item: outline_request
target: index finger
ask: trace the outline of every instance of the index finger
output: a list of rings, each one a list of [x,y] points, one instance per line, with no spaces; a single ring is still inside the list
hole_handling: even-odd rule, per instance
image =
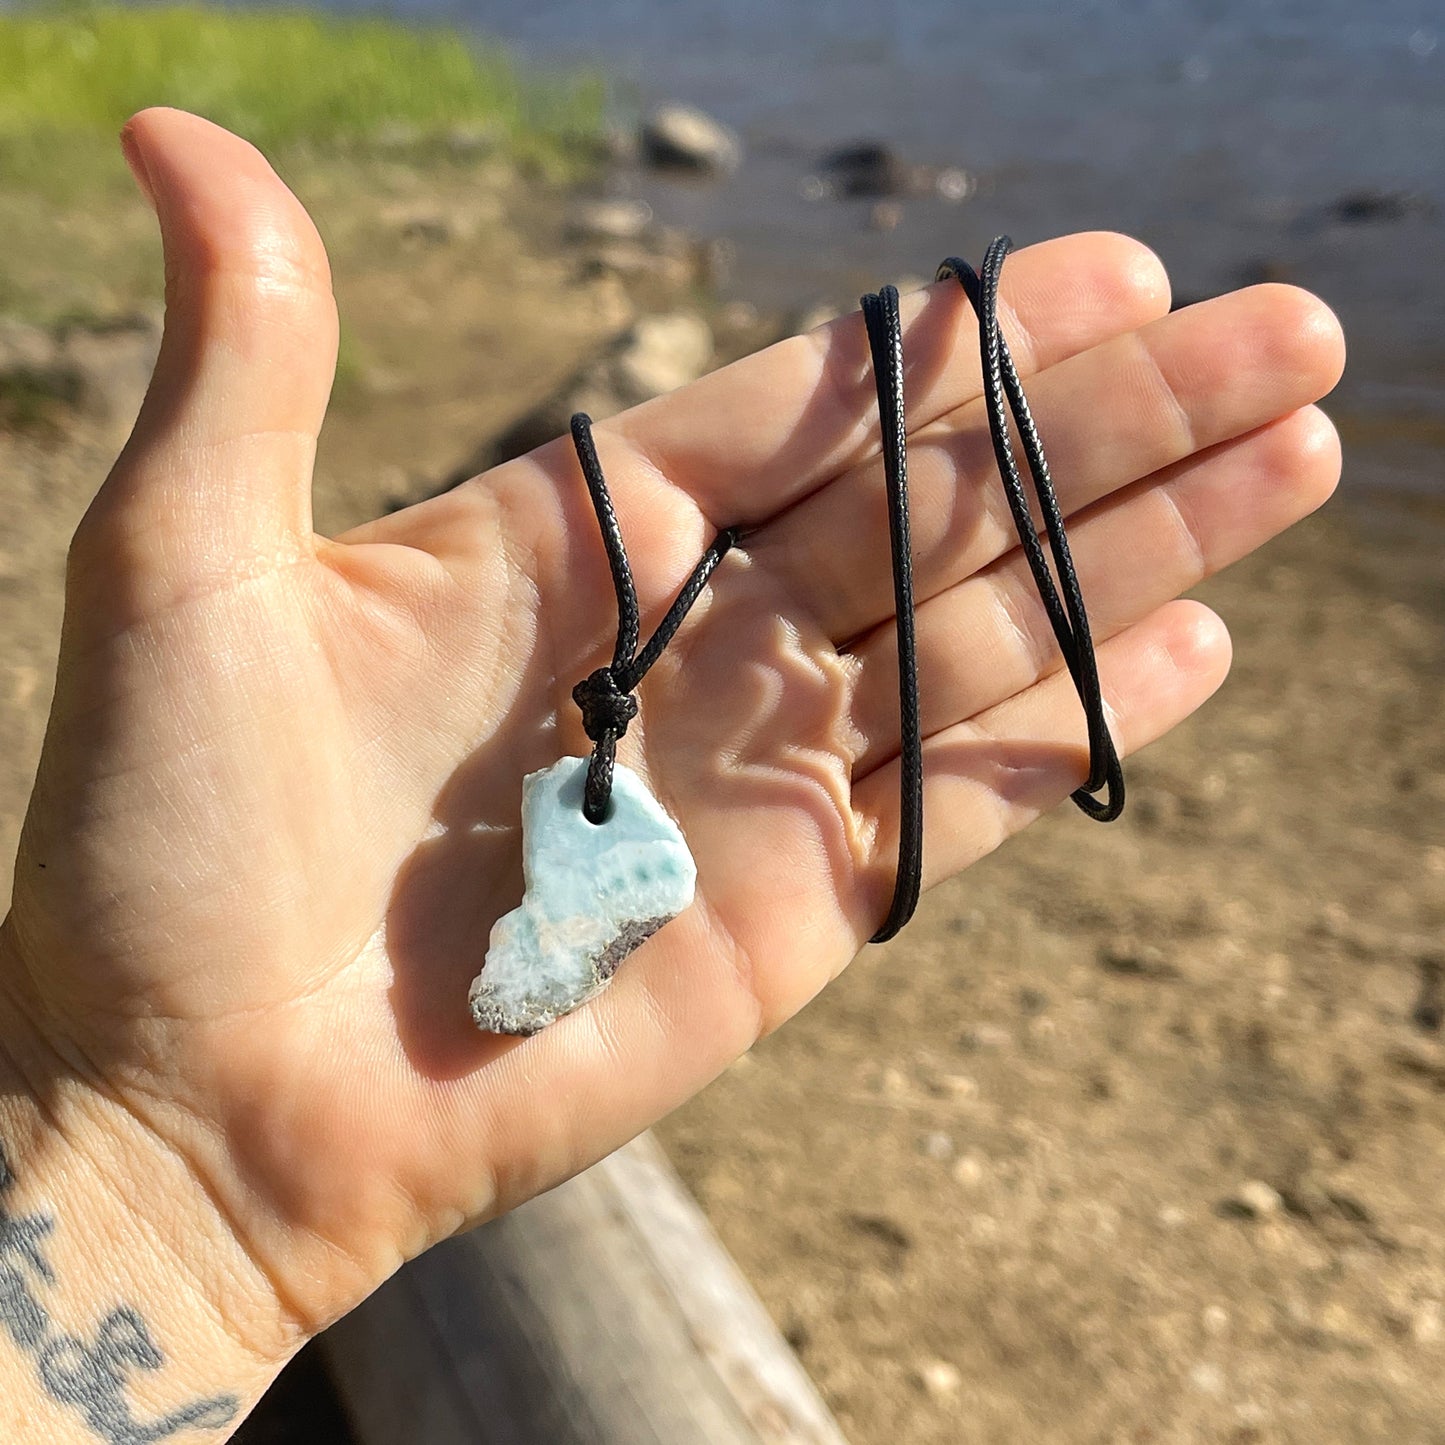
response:
[[[862,319],[856,311],[803,336],[793,337],[709,375],[688,387],[633,409],[604,424],[650,462],[651,470],[685,492],[714,525],[748,525],[767,519],[879,450],[875,388]],[[1157,318],[1169,310],[1169,285],[1162,263],[1146,246],[1120,234],[1083,233],[1034,245],[1016,253],[1003,272],[999,315],[1020,374],[1026,376]],[[950,279],[902,298],[909,430],[925,426],[982,393],[976,320],[960,286]]]

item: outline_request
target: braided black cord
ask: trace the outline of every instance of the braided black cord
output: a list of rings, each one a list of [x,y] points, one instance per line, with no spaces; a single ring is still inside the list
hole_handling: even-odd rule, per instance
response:
[[[1121,814],[1126,796],[1122,768],[1109,731],[1088,620],[1057,497],[1039,435],[998,320],[997,295],[1001,269],[1013,243],[1003,235],[989,245],[980,275],[959,258],[948,258],[938,268],[937,279],[958,279],[978,316],[983,383],[993,449],[1019,539],[1062,654],[1085,712],[1090,755],[1089,778],[1072,796],[1079,809],[1098,821],[1112,821]],[[1009,423],[1009,409],[1016,422],[1063,595],[1061,599],[1031,515],[1029,501],[1014,456]],[[1104,789],[1103,801],[1092,795]]]
[[[919,709],[911,545],[910,540],[902,335],[898,291],[890,285],[861,298],[878,395],[889,518],[890,546],[895,598],[901,728],[900,772],[901,776],[899,858],[892,901],[886,919],[870,941],[878,944],[893,937],[913,915],[921,892],[923,836],[923,778],[921,717]]]
[[[580,412],[571,417],[571,433],[602,536],[617,599],[618,630],[612,663],[596,670],[574,687],[572,695],[581,710],[584,730],[593,743],[584,790],[584,814],[591,823],[602,824],[608,815],[614,771],[616,743],[639,710],[633,692],[670,642],[715,569],[737,540],[737,530],[724,528],[698,562],[648,643],[638,651],[640,612],[635,586],[616,514],[592,438],[590,417]]]
[[[995,458],[1021,546],[1085,714],[1090,756],[1089,776],[1072,798],[1090,818],[1110,822],[1121,814],[1126,796],[1122,768],[1110,734],[1087,616],[1054,485],[1035,424],[997,316],[999,276],[1013,243],[1000,236],[987,249],[981,275],[959,258],[948,258],[938,268],[937,279],[958,279],[978,316],[984,395]],[[879,403],[895,601],[901,726],[899,851],[893,896],[886,919],[870,941],[880,943],[896,935],[914,913],[921,890],[923,843],[923,770],[909,517],[902,330],[897,289],[887,286],[861,299]],[[590,419],[580,412],[570,422],[574,443],[599,523],[617,597],[619,624],[612,664],[598,669],[572,690],[593,748],[584,792],[584,813],[593,824],[606,820],[617,743],[638,710],[633,691],[665,649],[721,559],[738,539],[736,529],[724,529],[700,560],[650,640],[638,651],[640,619],[636,592],[618,522],[593,444]],[[1014,457],[1010,411],[1029,469],[1058,583],[1034,523],[1028,495]]]

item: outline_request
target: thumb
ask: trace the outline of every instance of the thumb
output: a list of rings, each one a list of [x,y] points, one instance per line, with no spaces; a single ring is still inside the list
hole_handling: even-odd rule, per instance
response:
[[[334,373],[338,326],[325,249],[306,211],[253,146],[199,117],[167,108],[138,113],[123,130],[122,143],[127,160],[158,216],[166,260],[166,317],[159,360],[131,437],[80,529],[143,539],[147,559],[172,576],[263,558],[282,558],[310,545],[311,475],[315,447]]]

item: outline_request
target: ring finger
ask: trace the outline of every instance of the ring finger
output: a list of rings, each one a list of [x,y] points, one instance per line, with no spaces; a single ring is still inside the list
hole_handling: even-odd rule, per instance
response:
[[[1183,463],[1129,491],[1108,498],[1078,520],[1071,547],[1097,643],[1108,639],[1277,534],[1326,501],[1339,477],[1339,443],[1329,420],[1313,406]],[[921,715],[925,736],[993,706],[1063,668],[1062,658],[1025,559],[1017,548],[991,567],[930,599],[917,610]],[[891,622],[871,631],[853,650],[864,666],[854,705],[854,722],[867,744],[853,767],[855,782],[896,755],[900,741],[895,627]]]
[[[1059,363],[1029,382],[1029,396],[1056,475],[1060,504],[1067,515],[1193,454],[1253,430],[1324,395],[1338,378],[1344,355],[1337,322],[1322,302],[1295,287],[1261,286],[1185,309]],[[836,644],[847,643],[893,615],[893,590],[887,560],[886,500],[881,463],[871,462],[846,474],[748,539],[749,552],[761,563],[772,568]],[[1018,544],[995,467],[983,402],[977,399],[911,436],[909,465],[916,595],[922,600],[960,581]]]

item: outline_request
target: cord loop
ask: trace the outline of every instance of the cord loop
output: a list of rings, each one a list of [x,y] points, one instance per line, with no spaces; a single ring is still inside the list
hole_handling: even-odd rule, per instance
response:
[[[639,705],[634,696],[620,687],[615,673],[610,666],[602,666],[573,687],[572,696],[581,711],[583,728],[587,736],[594,744],[599,743],[609,734],[614,741],[626,733],[629,724],[638,715]]]

